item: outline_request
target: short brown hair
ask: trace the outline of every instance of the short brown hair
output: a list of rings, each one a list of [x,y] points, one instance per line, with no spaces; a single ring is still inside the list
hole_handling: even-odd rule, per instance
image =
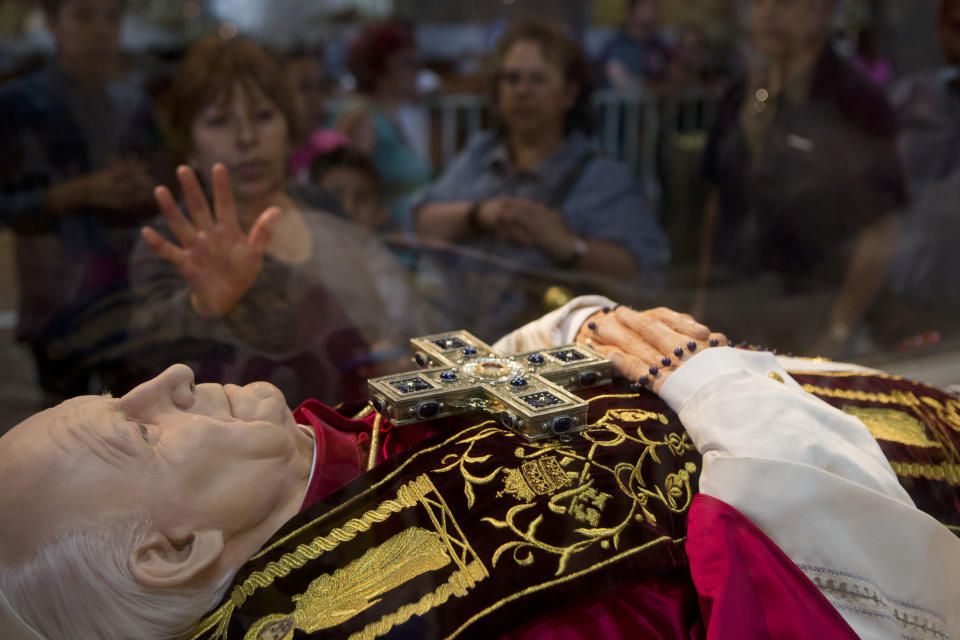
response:
[[[536,43],[540,48],[544,57],[554,63],[561,71],[566,82],[578,85],[577,96],[565,119],[565,134],[577,129],[588,133],[592,132],[592,108],[590,100],[593,84],[591,69],[578,43],[560,28],[546,21],[534,20],[525,20],[512,23],[496,43],[496,70],[493,87],[493,104],[497,105],[497,94],[499,82],[499,71],[505,57],[513,45],[522,41]]]
[[[225,40],[218,36],[207,36],[191,45],[179,67],[165,101],[167,126],[172,148],[180,161],[187,155],[191,147],[191,128],[198,112],[207,106],[231,99],[236,85],[255,87],[277,106],[286,120],[288,135],[292,132],[295,118],[289,86],[277,62],[268,52],[253,41],[242,37]]]

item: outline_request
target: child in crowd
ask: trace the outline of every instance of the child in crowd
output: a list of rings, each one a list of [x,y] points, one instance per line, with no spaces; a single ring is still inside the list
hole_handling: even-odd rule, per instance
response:
[[[378,172],[368,156],[354,147],[342,146],[315,157],[310,167],[310,182],[329,191],[340,199],[344,207],[355,223],[374,232],[382,230],[387,221],[387,211],[382,205],[382,186]]]

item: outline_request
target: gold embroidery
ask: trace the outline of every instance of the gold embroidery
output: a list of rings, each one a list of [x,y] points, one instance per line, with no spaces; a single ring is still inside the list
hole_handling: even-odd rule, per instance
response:
[[[374,407],[373,409],[372,404],[368,403],[358,412],[350,419],[359,421],[364,419],[374,412]]]
[[[778,373],[774,371],[769,371],[767,377],[773,380],[782,384],[784,383],[783,377]]]
[[[369,471],[376,465],[376,460],[379,448],[379,443],[382,426],[383,418],[381,414],[377,414],[374,419],[371,429],[370,446],[368,453],[368,457],[366,470]]]
[[[571,481],[561,467],[554,456],[544,456],[537,459],[526,461],[521,466],[522,474],[528,486],[538,495],[544,495],[552,493],[558,489],[572,485]]]
[[[447,636],[445,640],[452,640],[476,621],[507,604],[515,600],[551,587],[555,585],[570,581],[636,554],[641,553],[655,546],[667,543],[682,544],[686,537],[681,537],[674,539],[667,536],[662,536],[644,544],[633,547],[626,551],[608,559],[581,570],[553,580],[544,582],[522,590],[492,604],[480,612],[472,616],[461,624],[454,632]]]
[[[451,561],[438,535],[418,527],[412,527],[393,536],[380,545],[368,550],[359,558],[331,574],[325,574],[312,581],[304,594],[292,598],[296,602],[295,619],[297,628],[310,633],[339,625],[375,604],[381,595],[420,575],[447,566]]]
[[[587,490],[575,497],[571,503],[569,510],[570,514],[579,521],[586,523],[594,527],[598,525],[604,507],[607,501],[614,496],[605,492],[599,492],[589,486]]]
[[[268,563],[262,571],[253,572],[239,585],[233,588],[229,600],[194,629],[190,638],[195,639],[214,628],[213,638],[225,638],[230,619],[235,611],[258,589],[269,585],[312,560],[352,539],[359,533],[369,530],[373,524],[381,522],[404,509],[419,506],[423,507],[435,529],[434,535],[444,546],[446,557],[457,565],[461,574],[472,564],[468,576],[480,576],[460,583],[471,585],[489,574],[470,545],[445,502],[427,475],[421,475],[399,488],[395,499],[382,502],[378,507],[367,512],[307,544],[301,544],[294,551],[285,554],[277,561]],[[283,616],[272,615],[259,620],[246,637],[260,639],[251,631],[256,627],[258,633],[274,634],[274,629],[283,628]],[[265,635],[264,640],[272,636]]]
[[[960,486],[960,464],[944,463],[934,465],[911,462],[903,462],[891,461],[890,464],[896,475],[903,477],[929,479],[927,480],[943,481],[955,486]]]
[[[474,435],[461,439],[457,444],[470,444],[462,454],[450,454],[444,457],[441,462],[444,466],[435,470],[439,473],[449,471],[455,468],[459,469],[464,479],[464,490],[468,508],[472,508],[475,500],[473,485],[482,485],[491,482],[502,469],[496,468],[488,475],[481,477],[471,474],[466,467],[469,463],[484,463],[490,458],[489,454],[477,457],[473,457],[469,454],[477,443],[491,435],[505,433],[498,427],[489,427]]]
[[[349,635],[348,640],[371,640],[388,632],[395,626],[405,622],[415,615],[423,615],[435,607],[444,604],[451,596],[463,597],[473,585],[487,575],[485,569],[477,562],[472,562],[465,568],[452,574],[448,580],[434,591],[425,595],[415,603],[406,604],[377,621],[366,626],[360,632]]]
[[[842,410],[846,413],[860,419],[871,433],[875,439],[889,441],[912,446],[934,448],[942,448],[941,444],[927,437],[924,424],[914,417],[900,410],[880,408],[868,408],[851,405],[843,405]]]
[[[504,469],[504,491],[498,492],[497,497],[500,497],[505,494],[512,495],[519,501],[527,502],[534,499],[535,494],[524,479],[523,474],[519,469]]]
[[[944,404],[933,398],[927,397],[922,397],[921,401],[935,411],[937,417],[955,431],[960,431],[960,401],[953,399],[948,399]]]
[[[889,394],[866,392],[858,390],[830,389],[832,388],[819,387],[809,384],[802,384],[803,390],[816,395],[866,402],[873,402],[885,404],[895,403],[899,403],[898,398],[895,398],[893,394]]]
[[[662,440],[653,440],[643,433],[643,423],[654,420],[661,423],[667,423],[665,415],[636,409],[622,410],[609,410],[594,426],[577,435],[592,443],[586,455],[576,453],[555,443],[535,443],[515,449],[515,456],[524,460],[521,475],[505,469],[504,488],[499,495],[510,494],[522,502],[507,510],[503,518],[486,517],[481,520],[499,529],[508,529],[516,539],[500,544],[489,561],[494,567],[507,554],[517,566],[531,565],[536,553],[547,553],[557,557],[557,576],[564,574],[572,557],[594,545],[617,549],[624,529],[635,522],[657,523],[650,502],[657,501],[673,512],[684,512],[692,499],[690,477],[698,469],[693,462],[686,462],[680,470],[667,476],[662,487],[647,487],[643,479],[643,468],[647,460],[660,463],[662,456],[668,453],[678,456],[695,449],[686,434],[667,433]],[[537,512],[536,495],[556,491],[557,487],[542,481],[538,474],[532,483],[527,469],[553,468],[556,478],[568,479],[577,475],[577,482],[569,489],[553,495],[547,505],[551,512],[569,516],[590,526],[572,530],[578,537],[563,544],[551,544],[538,532],[546,514]],[[593,489],[592,473],[605,473],[613,476],[617,487],[632,500],[627,513],[617,522],[601,524],[603,507],[612,496]],[[598,462],[595,456],[599,449],[618,446],[626,440],[644,445],[638,458],[632,462],[620,462],[612,466]],[[582,461],[581,473],[564,473],[563,468],[571,461]],[[619,423],[633,423],[637,426],[628,433]],[[560,453],[565,457],[558,463],[551,452]]]
[[[656,522],[650,508],[653,500],[678,513],[690,507],[690,476],[697,467],[688,461],[679,472],[666,475],[661,486],[645,486],[640,467],[649,461],[660,462],[664,455],[681,456],[694,449],[686,434],[666,433],[657,441],[644,435],[642,425],[648,421],[669,424],[664,414],[632,409],[608,411],[600,423],[579,435],[589,442],[589,451],[563,443],[518,444],[514,452],[521,465],[516,469],[491,466],[488,455],[475,453],[477,443],[488,436],[516,437],[486,422],[464,429],[442,442],[414,454],[372,486],[328,512],[324,519],[332,518],[390,480],[424,454],[453,443],[466,445],[464,452],[445,456],[440,467],[430,473],[461,472],[468,509],[475,503],[474,487],[494,481],[501,470],[504,474],[504,490],[523,502],[509,509],[501,525],[534,506],[523,526],[528,538],[518,534],[515,548],[498,548],[490,561],[494,564],[506,554],[512,555],[515,563],[533,562],[533,553],[546,552],[557,556],[557,579],[524,590],[488,607],[472,621],[519,597],[590,572],[655,545],[683,542],[664,536],[569,574],[569,559],[595,543],[604,549],[618,549],[624,528],[638,521]],[[216,627],[223,638],[233,612],[255,590],[288,573],[302,557],[318,556],[405,508],[423,506],[434,529],[447,557],[458,566],[441,586],[413,603],[407,603],[352,636],[358,638],[373,638],[388,632],[391,628],[446,602],[451,597],[465,594],[471,586],[489,574],[469,544],[445,502],[426,475],[402,487],[395,500],[381,502],[378,507],[283,556],[247,579],[231,596],[237,596],[206,620],[198,635]],[[585,525],[571,531],[580,537],[576,542],[551,545],[537,539],[537,527],[549,513],[566,514]],[[618,510],[615,523],[604,524],[604,507],[611,504],[612,495],[593,488],[594,474],[612,474],[619,489],[634,499],[627,512]],[[612,466],[593,457],[601,448],[617,446],[627,440],[643,445],[635,461],[618,462]],[[273,616],[258,621],[255,625],[264,640],[290,637],[288,615]],[[523,471],[551,496],[542,514],[543,503],[529,504],[537,495]],[[259,557],[318,523],[314,521],[272,543]],[[627,430],[611,422],[618,421],[637,425]],[[637,393],[593,397],[630,398]],[[483,464],[487,467],[481,474],[471,467]],[[453,632],[455,637],[465,626]]]
[[[367,495],[374,492],[397,476],[408,466],[421,457],[447,445],[452,441],[470,432],[482,429],[496,423],[492,420],[485,421],[456,433],[449,438],[430,447],[423,448],[408,458],[391,472],[375,483],[367,487],[364,491],[345,501],[324,514],[323,518],[335,518],[341,511],[346,510],[355,502]],[[316,521],[312,521],[280,538],[256,554],[250,560],[255,560],[263,555],[283,546],[292,538],[300,534],[306,529],[315,525]]]

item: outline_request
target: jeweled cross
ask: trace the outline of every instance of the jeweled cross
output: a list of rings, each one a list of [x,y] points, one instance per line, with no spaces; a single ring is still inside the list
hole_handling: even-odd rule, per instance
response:
[[[611,382],[611,362],[588,347],[574,344],[504,356],[466,331],[456,331],[411,339],[415,362],[424,369],[368,380],[369,392],[375,409],[396,425],[454,415],[470,411],[481,411],[494,416],[504,425],[534,441],[582,429],[587,426],[587,403],[567,390],[596,386]]]

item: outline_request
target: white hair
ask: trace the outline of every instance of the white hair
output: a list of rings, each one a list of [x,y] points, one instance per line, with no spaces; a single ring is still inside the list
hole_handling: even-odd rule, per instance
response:
[[[0,567],[0,592],[4,593],[12,609],[31,627],[47,640],[166,640],[183,636],[212,608],[220,601],[230,585],[232,574],[201,587],[181,588],[151,588],[138,584],[129,566],[133,550],[148,537],[153,528],[151,519],[145,512],[137,511],[106,518],[95,524],[63,532],[52,542],[46,545],[28,562],[12,567]]]

